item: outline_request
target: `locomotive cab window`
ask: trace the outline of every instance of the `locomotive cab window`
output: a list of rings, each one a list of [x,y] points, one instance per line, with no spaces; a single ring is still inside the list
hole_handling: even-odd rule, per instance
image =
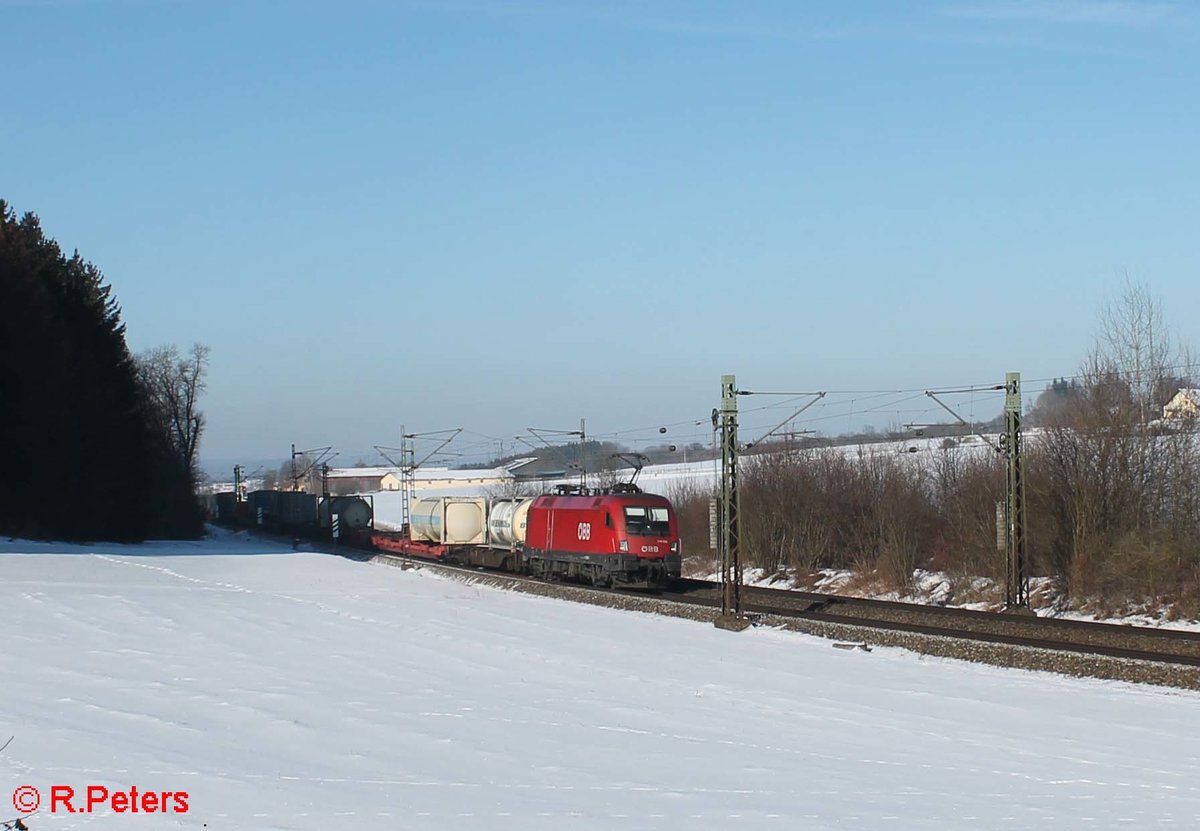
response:
[[[670,527],[668,511],[665,507],[642,506],[626,506],[624,510],[626,530],[629,535],[640,536],[664,536],[669,534]]]

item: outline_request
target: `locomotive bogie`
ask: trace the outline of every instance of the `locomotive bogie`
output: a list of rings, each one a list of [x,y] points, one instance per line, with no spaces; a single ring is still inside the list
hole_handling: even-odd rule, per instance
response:
[[[601,586],[618,586],[628,588],[654,588],[662,585],[671,579],[679,577],[678,567],[673,573],[665,558],[650,559],[629,555],[594,555],[563,552],[527,550],[523,558],[527,571],[534,576],[572,580],[580,580]]]

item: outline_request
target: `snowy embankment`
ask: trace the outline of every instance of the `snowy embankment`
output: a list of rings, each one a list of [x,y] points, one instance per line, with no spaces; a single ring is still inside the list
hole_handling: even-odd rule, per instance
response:
[[[5,611],[2,731],[17,737],[0,758],[0,796],[20,786],[188,791],[188,813],[103,817],[45,812],[30,820],[31,830],[92,828],[355,829],[1005,828],[1193,827],[1200,816],[1200,760],[1186,738],[1200,695],[1004,670],[879,649],[869,654],[832,649],[828,641],[775,631],[724,632],[707,625],[518,595],[432,576],[221,538],[198,545],[72,547],[0,542],[0,605]]]

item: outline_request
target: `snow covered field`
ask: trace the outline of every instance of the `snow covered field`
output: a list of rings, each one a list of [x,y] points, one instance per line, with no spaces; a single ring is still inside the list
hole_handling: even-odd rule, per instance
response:
[[[1193,737],[1200,694],[981,667],[882,649],[867,654],[833,649],[828,641],[777,631],[724,632],[703,624],[571,604],[250,542],[224,534],[206,543],[84,547],[0,541],[0,606],[5,612],[0,741],[17,736],[0,758],[0,818],[8,819],[10,790],[28,784],[42,790],[42,809],[29,828],[392,829],[947,829],[1195,827],[1200,820],[1200,759]],[[48,814],[48,790],[54,785],[189,792],[187,814]]]

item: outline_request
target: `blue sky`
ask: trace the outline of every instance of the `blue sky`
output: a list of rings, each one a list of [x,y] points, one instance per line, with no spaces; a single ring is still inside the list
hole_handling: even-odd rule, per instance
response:
[[[661,439],[708,440],[701,420],[716,403],[721,373],[736,373],[743,388],[834,391],[911,389],[994,382],[1016,369],[1029,381],[1073,373],[1092,339],[1098,307],[1129,277],[1151,286],[1183,341],[1200,342],[1200,107],[1200,10],[1191,4],[1069,0],[812,3],[786,2],[156,2],[0,0],[0,48],[7,72],[0,112],[0,198],[41,216],[47,232],[101,266],[123,305],[131,348],[198,341],[212,346],[206,459],[285,456],[290,446],[335,446],[349,462],[409,429],[469,428],[463,451],[480,453],[532,425],[619,435],[632,445]],[[830,395],[806,426],[832,431],[921,420],[922,402],[871,409],[869,394]],[[769,408],[744,417],[750,432],[788,414]]]

